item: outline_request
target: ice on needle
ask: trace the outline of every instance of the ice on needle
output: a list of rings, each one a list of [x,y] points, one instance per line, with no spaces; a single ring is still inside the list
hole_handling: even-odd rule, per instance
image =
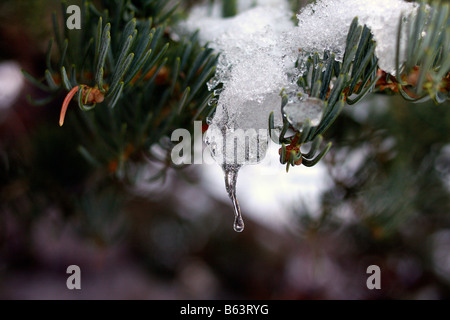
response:
[[[414,13],[418,5],[399,0],[320,0],[303,8],[297,15],[297,26],[292,21],[292,15],[287,1],[263,0],[256,1],[242,0],[237,2],[241,13],[232,18],[220,18],[220,3],[211,7],[207,5],[195,7],[182,29],[189,32],[199,31],[199,39],[205,43],[209,42],[211,47],[221,53],[215,77],[208,83],[209,89],[213,91],[221,82],[223,86],[218,102],[216,112],[206,136],[206,141],[210,146],[214,137],[225,136],[237,129],[268,129],[267,120],[270,112],[274,111],[276,124],[280,124],[281,118],[279,91],[285,87],[294,88],[293,94],[297,93],[294,87],[299,75],[294,63],[300,54],[323,53],[325,49],[334,53],[338,61],[343,59],[346,42],[346,36],[353,18],[357,16],[360,24],[366,24],[371,30],[377,43],[375,53],[379,60],[379,66],[388,73],[395,74],[395,57],[397,29],[401,15],[407,16]],[[294,117],[309,117],[316,113],[319,104],[309,99],[307,105],[304,99],[295,105],[287,106],[286,111]],[[233,162],[232,150],[226,154],[226,148],[215,148],[213,156],[222,164]],[[252,153],[246,152],[246,164],[256,163],[264,157],[265,147],[261,142],[258,157]],[[246,147],[237,145],[238,149]]]
[[[207,85],[211,91],[221,83],[222,87],[215,114],[205,135],[205,141],[211,151],[212,155],[224,170],[227,190],[235,208],[235,229],[242,232],[243,226],[240,215],[240,210],[235,195],[235,186],[238,169],[245,164],[256,164],[263,159],[267,149],[267,136],[258,132],[268,132],[268,116],[274,112],[276,126],[281,124],[281,98],[279,94],[282,88],[291,88],[293,97],[297,94],[296,83],[300,72],[294,67],[300,53],[304,55],[316,52],[320,54],[327,50],[335,54],[337,61],[342,60],[344,53],[347,33],[353,18],[357,15],[360,24],[366,24],[371,30],[377,44],[375,53],[380,67],[388,73],[395,74],[395,53],[397,32],[400,16],[413,14],[418,5],[399,0],[319,0],[303,8],[297,16],[298,22],[296,26],[292,21],[288,1],[262,0],[242,0],[237,2],[241,13],[232,18],[221,18],[219,3],[210,8],[208,5],[195,7],[180,29],[191,33],[199,29],[199,39],[221,53],[215,76]],[[292,125],[299,127],[306,119],[310,119],[313,125],[317,125],[320,119],[323,107],[322,102],[304,96],[296,101],[292,101],[286,105],[283,111]],[[257,134],[246,137],[250,129],[256,130]]]

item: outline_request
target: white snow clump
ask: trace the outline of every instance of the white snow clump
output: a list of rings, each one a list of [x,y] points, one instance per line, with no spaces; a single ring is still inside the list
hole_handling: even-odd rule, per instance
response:
[[[220,17],[220,6],[216,5],[211,8],[207,5],[195,7],[187,20],[179,27],[183,32],[192,33],[199,28],[199,39],[220,53],[216,75],[207,85],[212,91],[219,83],[223,84],[215,115],[206,134],[205,141],[211,147],[212,143],[215,148],[213,155],[221,165],[233,162],[233,157],[229,156],[222,146],[226,143],[217,143],[217,139],[224,139],[238,129],[268,129],[268,119],[270,112],[274,112],[276,125],[281,125],[280,94],[281,89],[298,90],[296,83],[299,73],[294,64],[300,54],[307,54],[317,52],[320,56],[325,49],[335,54],[338,61],[342,60],[344,53],[347,33],[353,18],[357,16],[361,25],[366,24],[371,30],[377,45],[375,53],[379,60],[379,66],[388,73],[395,74],[395,57],[397,30],[401,13],[407,16],[415,12],[417,5],[399,0],[319,0],[303,8],[297,16],[298,24],[294,24],[288,2],[272,0],[246,1],[240,0],[238,4],[239,13],[236,17],[224,18]],[[258,157],[251,152],[246,154],[246,163],[257,163],[264,157],[268,143],[259,143]],[[245,148],[244,144],[236,148]]]

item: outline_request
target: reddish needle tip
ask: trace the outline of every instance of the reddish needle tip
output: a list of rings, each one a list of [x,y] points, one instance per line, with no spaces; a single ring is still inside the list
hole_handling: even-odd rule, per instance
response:
[[[65,98],[63,102],[63,104],[61,110],[59,124],[61,126],[63,125],[65,116],[69,103],[79,88],[79,86],[75,86],[75,87],[71,89]]]

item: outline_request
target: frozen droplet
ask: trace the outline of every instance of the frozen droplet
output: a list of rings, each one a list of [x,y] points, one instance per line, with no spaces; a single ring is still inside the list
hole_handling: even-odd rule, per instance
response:
[[[210,144],[210,148],[212,156],[214,157],[216,156],[217,148],[217,144],[218,143],[214,142]]]
[[[208,106],[212,106],[217,104],[218,100],[215,98],[213,98],[208,101]]]
[[[217,77],[214,77],[210,79],[207,83],[207,87],[209,91],[211,91],[218,85],[220,81]]]
[[[311,121],[311,126],[317,126],[320,122],[325,104],[323,100],[316,98],[310,97],[306,98],[298,97],[289,102],[283,107],[283,112],[289,122],[295,129],[299,130],[304,122],[308,119]]]
[[[237,165],[225,165],[221,168],[223,168],[225,180],[225,184],[227,192],[232,202],[234,213],[234,222],[233,227],[236,232],[242,232],[244,229],[244,223],[241,212],[240,208],[239,203],[236,197],[236,184],[238,172],[241,166]]]

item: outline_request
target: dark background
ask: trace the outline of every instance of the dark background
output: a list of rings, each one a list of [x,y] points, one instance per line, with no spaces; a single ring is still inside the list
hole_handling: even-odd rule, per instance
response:
[[[170,171],[164,181],[157,181],[142,188],[129,187],[112,180],[98,179],[99,174],[77,152],[71,133],[59,127],[57,121],[63,97],[45,106],[32,106],[25,96],[44,97],[43,93],[24,80],[10,74],[23,68],[37,77],[44,74],[47,42],[51,34],[50,12],[59,9],[59,1],[7,1],[0,2],[0,83],[16,81],[20,89],[8,102],[5,86],[0,88],[0,298],[5,299],[421,299],[448,299],[450,295],[450,113],[449,104],[436,105],[432,102],[411,105],[399,97],[374,94],[356,106],[348,106],[327,133],[327,139],[333,141],[332,149],[322,162],[331,181],[321,196],[321,209],[311,213],[303,205],[285,203],[285,211],[278,214],[291,217],[289,226],[273,228],[255,218],[245,216],[246,228],[242,234],[234,232],[231,225],[231,203],[210,196],[201,180],[198,165],[181,171]],[[82,272],[82,291],[71,291],[66,288],[66,267],[73,264],[80,265]],[[381,290],[368,290],[366,268],[374,264],[381,267]],[[302,166],[290,170],[309,170]]]

